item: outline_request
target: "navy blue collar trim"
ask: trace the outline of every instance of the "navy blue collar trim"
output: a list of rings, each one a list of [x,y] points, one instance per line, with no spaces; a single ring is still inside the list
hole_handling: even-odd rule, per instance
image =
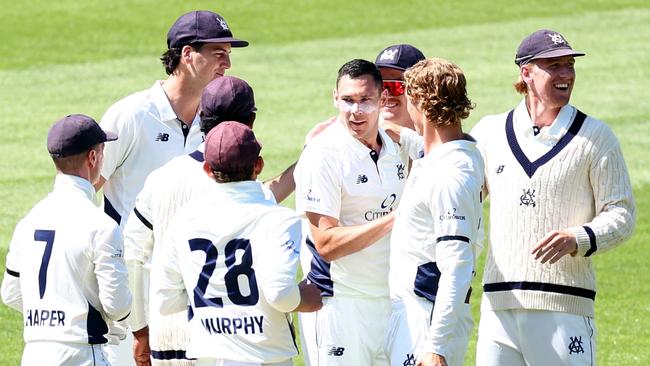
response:
[[[511,150],[515,157],[529,177],[530,178],[533,176],[537,169],[545,164],[562,151],[563,148],[568,145],[579,131],[587,115],[576,109],[576,115],[570,127],[566,133],[552,149],[535,161],[532,162],[526,157],[517,141],[513,126],[513,109],[508,114],[505,127],[507,140]]]
[[[204,154],[201,152],[197,150],[196,150],[188,155],[197,161],[203,163],[204,161]]]

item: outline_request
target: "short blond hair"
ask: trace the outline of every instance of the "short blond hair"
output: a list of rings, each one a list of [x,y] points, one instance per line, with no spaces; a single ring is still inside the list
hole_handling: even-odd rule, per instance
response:
[[[466,80],[462,70],[456,65],[446,60],[439,58],[431,58],[420,61],[405,72],[404,77],[406,84],[407,95],[418,108],[423,111],[427,121],[437,126],[450,126],[458,124],[469,116],[470,110],[475,107],[467,96],[466,85]]]

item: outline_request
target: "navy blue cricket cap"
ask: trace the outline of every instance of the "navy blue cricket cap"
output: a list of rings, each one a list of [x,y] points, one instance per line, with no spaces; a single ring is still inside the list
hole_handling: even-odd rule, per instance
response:
[[[245,47],[250,44],[246,41],[234,38],[232,33],[224,18],[214,12],[208,11],[192,11],[180,16],[172,26],[168,32],[167,37],[167,42],[168,48],[176,48],[195,43],[230,43],[232,47]]]
[[[584,53],[573,50],[569,43],[560,33],[547,29],[541,29],[527,36],[521,43],[518,48],[515,59],[515,63],[519,66],[524,65],[536,59],[562,57],[563,56],[572,56],[576,57],[586,55]]]
[[[391,68],[403,71],[411,67],[420,61],[425,59],[424,55],[420,50],[413,46],[408,44],[399,44],[390,46],[381,51],[376,58],[375,63],[378,67],[384,67]]]
[[[252,113],[258,111],[256,110],[253,90],[247,82],[239,78],[232,76],[222,76],[209,83],[203,90],[200,104],[201,118],[207,118],[216,119],[220,121],[238,121],[244,123],[248,122]]]
[[[65,117],[56,122],[49,130],[47,140],[47,145],[48,151],[52,157],[61,158],[81,153],[88,150],[95,145],[104,142],[117,140],[118,136],[114,133],[102,130],[95,120],[88,116],[80,114],[73,114]]]

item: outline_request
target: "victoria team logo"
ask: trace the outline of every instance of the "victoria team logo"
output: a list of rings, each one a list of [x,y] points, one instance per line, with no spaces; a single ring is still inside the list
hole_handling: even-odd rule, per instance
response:
[[[380,56],[380,61],[390,60],[394,60],[398,51],[397,49],[386,49]]]
[[[397,176],[399,180],[403,180],[405,178],[404,169],[404,164],[398,164],[396,165],[397,171]]]
[[[551,41],[555,44],[562,44],[566,43],[562,36],[560,34],[556,33],[552,34],[548,34],[548,35],[551,39]]]
[[[229,28],[227,24],[224,19],[218,18],[217,16],[217,19],[220,25],[223,30],[229,30]]]
[[[535,207],[536,206],[535,197],[535,189],[523,189],[523,193],[520,197],[520,206],[522,205]]]
[[[569,354],[577,353],[576,354],[585,352],[583,346],[582,347],[583,341],[581,336],[578,337],[570,337],[570,341],[568,346],[569,352]]]

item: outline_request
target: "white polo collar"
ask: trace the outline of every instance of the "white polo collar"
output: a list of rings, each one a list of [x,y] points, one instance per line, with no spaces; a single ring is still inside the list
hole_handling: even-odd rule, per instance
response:
[[[516,134],[517,135],[527,139],[535,139],[557,141],[563,137],[570,127],[576,112],[575,108],[569,104],[563,106],[551,125],[542,129],[536,137],[533,131],[533,124],[526,106],[525,100],[524,98],[515,109],[513,119],[513,128]]]
[[[96,192],[92,184],[87,180],[78,176],[70,175],[68,174],[58,173],[55,178],[54,187],[54,191],[62,190],[80,193],[90,200],[94,202],[94,197]]]
[[[344,138],[344,143],[355,153],[358,158],[364,158],[365,156],[369,156],[371,149],[369,148],[360,141],[352,136],[347,129],[343,121],[339,118],[337,118],[337,127],[339,130],[338,134]],[[398,151],[396,145],[382,128],[378,126],[378,134],[382,142],[380,157],[383,153],[394,156],[398,155]]]

